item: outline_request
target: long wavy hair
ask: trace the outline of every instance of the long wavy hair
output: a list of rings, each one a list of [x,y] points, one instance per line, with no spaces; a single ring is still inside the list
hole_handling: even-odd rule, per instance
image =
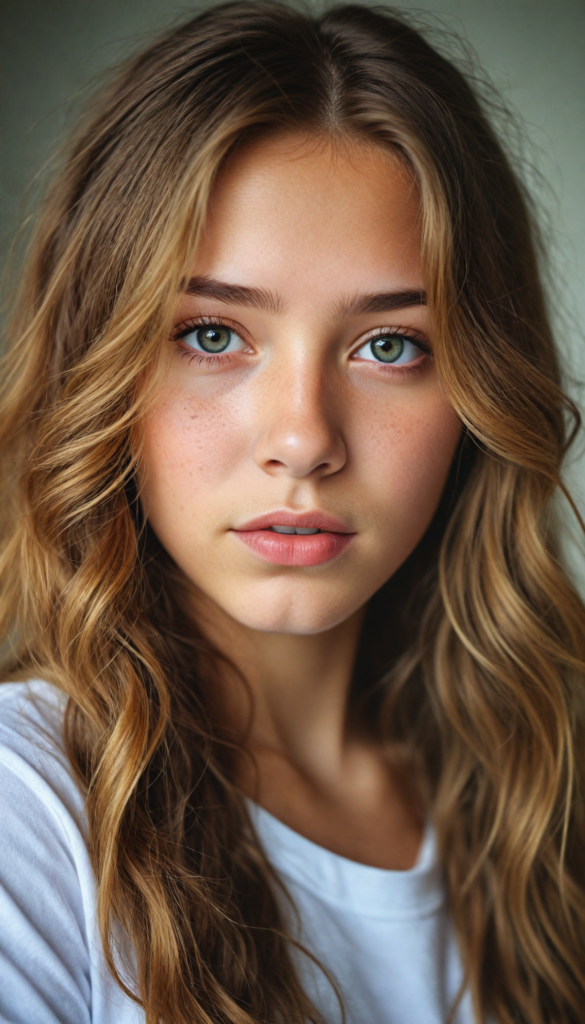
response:
[[[147,1024],[315,1024],[322,1019],[302,988],[275,878],[251,828],[244,797],[234,781],[239,739],[227,734],[211,701],[222,653],[211,649],[186,611],[186,581],[141,518],[134,480],[141,453],[141,422],[155,388],[161,341],[169,336],[174,301],[200,238],[210,191],[226,156],[250,137],[298,131],[332,140],[361,140],[396,152],[416,177],[421,197],[425,285],[436,329],[435,360],[441,384],[465,429],[438,513],[414,554],[370,602],[355,673],[354,699],[363,700],[383,742],[405,751],[436,830],[464,972],[479,1023],[490,1016],[501,1024],[574,1024],[585,1016],[585,889],[584,750],[585,608],[559,562],[552,509],[564,455],[578,427],[578,412],[563,392],[539,274],[538,244],[529,202],[470,84],[400,14],[359,6],[337,6],[316,17],[272,2],[238,2],[212,7],[164,35],[118,70],[109,86],[87,109],[44,206],[23,280],[9,353],[3,365],[0,441],[3,503],[0,575],[0,632],[8,641],[3,678],[44,677],[69,696],[64,735],[70,763],[87,797],[90,851],[98,886],[98,915],[108,963],[119,983],[145,1008]]]

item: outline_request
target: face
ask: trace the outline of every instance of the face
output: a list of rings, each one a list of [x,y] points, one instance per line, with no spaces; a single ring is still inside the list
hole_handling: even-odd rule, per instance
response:
[[[432,356],[433,330],[421,293],[419,196],[410,175],[392,155],[367,147],[339,149],[294,137],[258,142],[238,153],[225,168],[212,196],[205,236],[193,263],[191,282],[177,301],[173,340],[164,342],[165,375],[146,421],[141,493],[145,511],[159,539],[192,582],[205,605],[253,630],[305,634],[324,632],[352,616],[397,569],[421,539],[437,507],[461,429],[439,386]]]

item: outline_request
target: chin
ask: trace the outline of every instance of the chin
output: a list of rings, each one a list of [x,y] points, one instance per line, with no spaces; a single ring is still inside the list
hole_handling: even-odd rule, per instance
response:
[[[296,594],[292,597],[281,596],[277,601],[274,597],[237,602],[231,601],[222,605],[225,611],[234,619],[246,628],[260,632],[296,635],[315,635],[336,627],[356,612],[362,602],[356,603],[355,594],[352,601],[332,600],[328,595],[318,599],[316,595],[311,595],[311,600],[305,595]]]

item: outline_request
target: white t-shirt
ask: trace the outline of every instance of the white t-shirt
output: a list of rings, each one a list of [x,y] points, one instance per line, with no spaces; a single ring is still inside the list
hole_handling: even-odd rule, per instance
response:
[[[25,684],[0,684],[0,1022],[26,1024],[144,1024],[144,1014],[114,983],[105,964],[96,919],[95,882],[87,851],[87,826],[83,799],[73,779],[61,740],[64,697],[48,683],[36,681]],[[431,831],[427,832],[416,866],[410,871],[388,871],[363,865],[338,856],[300,836],[257,805],[251,804],[252,818],[263,846],[299,911],[301,933],[290,916],[290,928],[334,975],[341,990],[349,1024],[444,1024],[461,978],[461,969],[445,905],[445,895]],[[330,1024],[341,1020],[335,996],[324,976],[303,957],[298,960],[306,988]],[[455,1024],[472,1024],[473,1017],[467,997],[461,1005]]]

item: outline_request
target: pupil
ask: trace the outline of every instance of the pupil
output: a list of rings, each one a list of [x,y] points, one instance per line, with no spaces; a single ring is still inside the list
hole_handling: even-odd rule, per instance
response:
[[[404,340],[398,335],[380,336],[371,343],[371,348],[372,352],[377,359],[384,362],[389,363],[396,361],[402,354],[404,350]]]
[[[206,328],[202,328],[197,331],[197,340],[203,350],[210,353],[216,353],[224,351],[229,346],[230,336],[230,329],[219,327]]]

